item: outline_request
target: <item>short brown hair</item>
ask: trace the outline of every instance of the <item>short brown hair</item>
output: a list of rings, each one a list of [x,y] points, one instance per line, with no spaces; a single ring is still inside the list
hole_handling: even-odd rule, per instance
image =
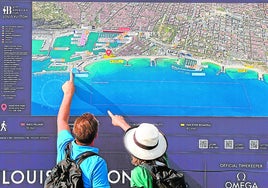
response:
[[[99,122],[98,121],[93,114],[87,113],[85,113],[76,119],[74,123],[73,133],[77,141],[78,141],[83,144],[91,144],[96,136],[97,135]]]

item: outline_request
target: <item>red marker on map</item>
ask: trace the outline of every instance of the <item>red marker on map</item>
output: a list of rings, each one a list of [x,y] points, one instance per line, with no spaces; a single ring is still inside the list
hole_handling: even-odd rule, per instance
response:
[[[108,49],[106,51],[106,55],[110,56],[112,52],[112,50]]]
[[[5,103],[1,104],[1,107],[2,111],[6,111],[7,107],[7,104],[3,104]]]

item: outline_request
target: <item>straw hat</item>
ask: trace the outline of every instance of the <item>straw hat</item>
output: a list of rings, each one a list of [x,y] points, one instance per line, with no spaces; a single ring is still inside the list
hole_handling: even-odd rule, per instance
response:
[[[143,123],[136,127],[130,128],[126,133],[124,137],[124,143],[127,150],[134,156],[140,159],[145,160],[152,160],[156,159],[160,157],[166,152],[167,148],[167,141],[164,135],[152,124],[147,123]]]

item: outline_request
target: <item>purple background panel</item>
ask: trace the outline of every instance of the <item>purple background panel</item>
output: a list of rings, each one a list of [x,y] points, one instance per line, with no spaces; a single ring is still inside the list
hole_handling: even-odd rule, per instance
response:
[[[170,166],[185,173],[186,178],[189,184],[193,187],[198,188],[230,187],[228,182],[237,183],[243,183],[242,180],[238,180],[236,176],[243,176],[243,180],[254,184],[254,181],[260,188],[267,184],[267,157],[268,149],[264,147],[267,146],[268,140],[267,136],[263,133],[267,132],[267,118],[222,118],[198,117],[194,118],[190,117],[138,117],[132,116],[125,119],[132,125],[137,125],[143,122],[154,123],[160,130],[164,132],[169,142],[168,153]],[[0,121],[5,120],[7,127],[7,131],[0,132],[1,144],[0,167],[1,171],[0,176],[0,183],[1,187],[42,187],[42,183],[45,177],[45,173],[51,169],[55,164],[56,160],[56,117],[30,117],[13,118],[15,117],[1,117]],[[123,145],[123,131],[116,127],[112,126],[110,118],[106,116],[100,116],[100,130],[99,135],[95,143],[100,149],[100,155],[107,161],[109,170],[109,176],[112,187],[129,187],[129,182],[130,172],[133,167],[130,163],[130,157]],[[224,140],[234,140],[234,146],[239,143],[242,148],[224,149]],[[250,145],[250,140],[259,140],[259,149],[249,149]],[[208,149],[199,148],[199,139],[208,140]],[[71,126],[76,117],[71,117],[70,122]]]

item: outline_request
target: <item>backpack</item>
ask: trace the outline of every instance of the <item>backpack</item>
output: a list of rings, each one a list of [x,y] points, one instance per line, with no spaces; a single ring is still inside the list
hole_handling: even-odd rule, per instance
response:
[[[140,165],[149,171],[153,178],[153,180],[154,188],[187,188],[188,186],[189,185],[185,182],[184,175],[182,172],[177,172],[176,170],[172,169],[165,165],[161,165],[144,163],[144,164]]]
[[[51,172],[44,182],[44,188],[84,188],[82,177],[82,172],[80,168],[80,164],[84,161],[83,160],[90,156],[96,155],[98,154],[88,151],[84,153],[83,153],[79,156],[77,160],[72,160],[70,157],[70,153],[72,146],[70,142],[66,147],[65,152],[65,158],[61,161],[53,168],[52,168]]]

